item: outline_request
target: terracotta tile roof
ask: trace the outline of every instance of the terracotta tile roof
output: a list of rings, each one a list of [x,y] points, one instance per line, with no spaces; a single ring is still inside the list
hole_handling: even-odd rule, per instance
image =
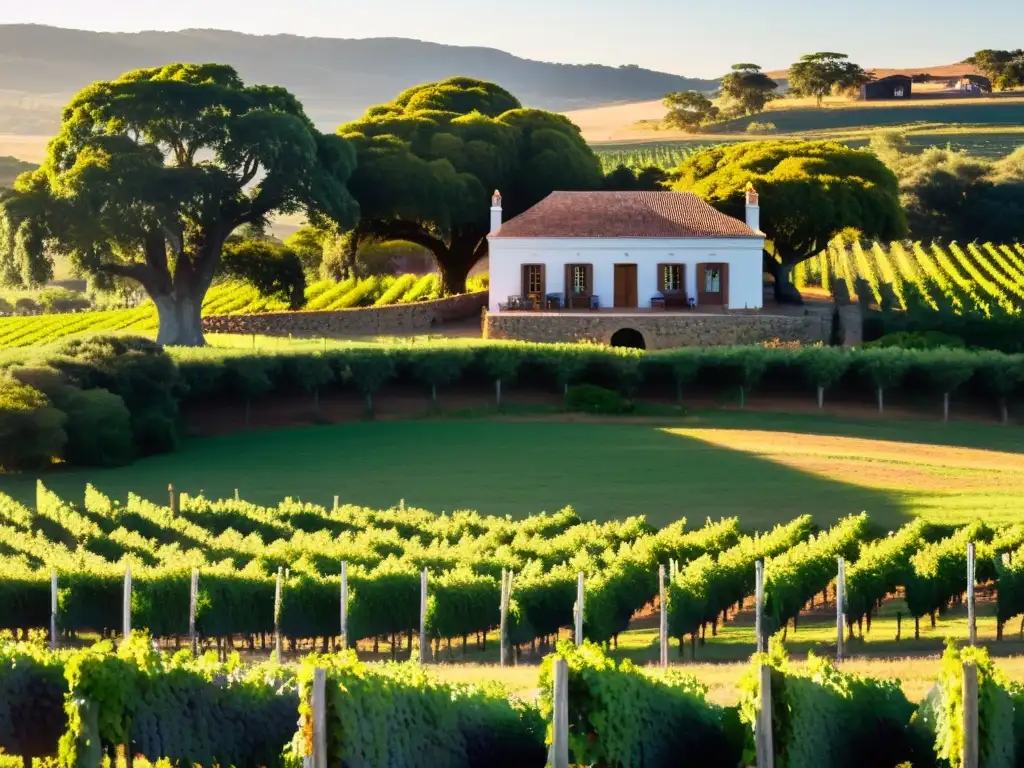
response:
[[[577,192],[555,191],[528,210],[504,223],[496,237],[511,238],[544,237],[560,238],[571,237],[615,238],[636,237],[677,238],[710,237],[761,237],[743,222],[721,213],[695,194],[675,192]]]

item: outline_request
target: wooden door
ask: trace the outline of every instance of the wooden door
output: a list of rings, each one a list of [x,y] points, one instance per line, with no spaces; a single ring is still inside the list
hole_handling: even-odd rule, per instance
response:
[[[637,284],[637,264],[615,264],[614,269],[614,308],[634,308],[638,307]]]

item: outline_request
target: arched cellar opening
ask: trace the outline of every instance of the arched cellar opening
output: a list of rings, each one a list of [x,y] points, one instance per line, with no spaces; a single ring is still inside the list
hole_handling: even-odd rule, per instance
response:
[[[615,332],[611,337],[610,344],[614,347],[626,347],[640,349],[646,349],[645,341],[641,332],[631,328],[624,328]]]

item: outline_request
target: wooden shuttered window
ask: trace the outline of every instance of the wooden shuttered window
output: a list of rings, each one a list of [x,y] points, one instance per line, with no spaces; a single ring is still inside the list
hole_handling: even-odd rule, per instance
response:
[[[544,264],[522,264],[521,292],[524,297],[538,297],[543,298],[546,294],[546,269]]]
[[[676,293],[686,294],[685,277],[685,265],[678,263],[662,263],[657,265],[657,290],[663,294]]]
[[[728,306],[728,263],[702,263],[697,265],[697,288],[698,303]]]
[[[593,268],[592,264],[575,263],[565,265],[565,283],[567,296],[573,295],[588,296],[593,295]]]

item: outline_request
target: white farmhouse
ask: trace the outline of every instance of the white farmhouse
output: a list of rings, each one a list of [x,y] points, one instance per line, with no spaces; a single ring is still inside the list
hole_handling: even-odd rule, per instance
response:
[[[489,255],[490,288],[489,313],[531,311],[551,312],[595,311],[626,313],[760,309],[763,301],[763,252],[765,236],[759,229],[758,195],[751,187],[746,194],[746,223],[725,215],[692,193],[664,192],[554,192],[523,213],[503,223],[500,193],[492,197]]]

